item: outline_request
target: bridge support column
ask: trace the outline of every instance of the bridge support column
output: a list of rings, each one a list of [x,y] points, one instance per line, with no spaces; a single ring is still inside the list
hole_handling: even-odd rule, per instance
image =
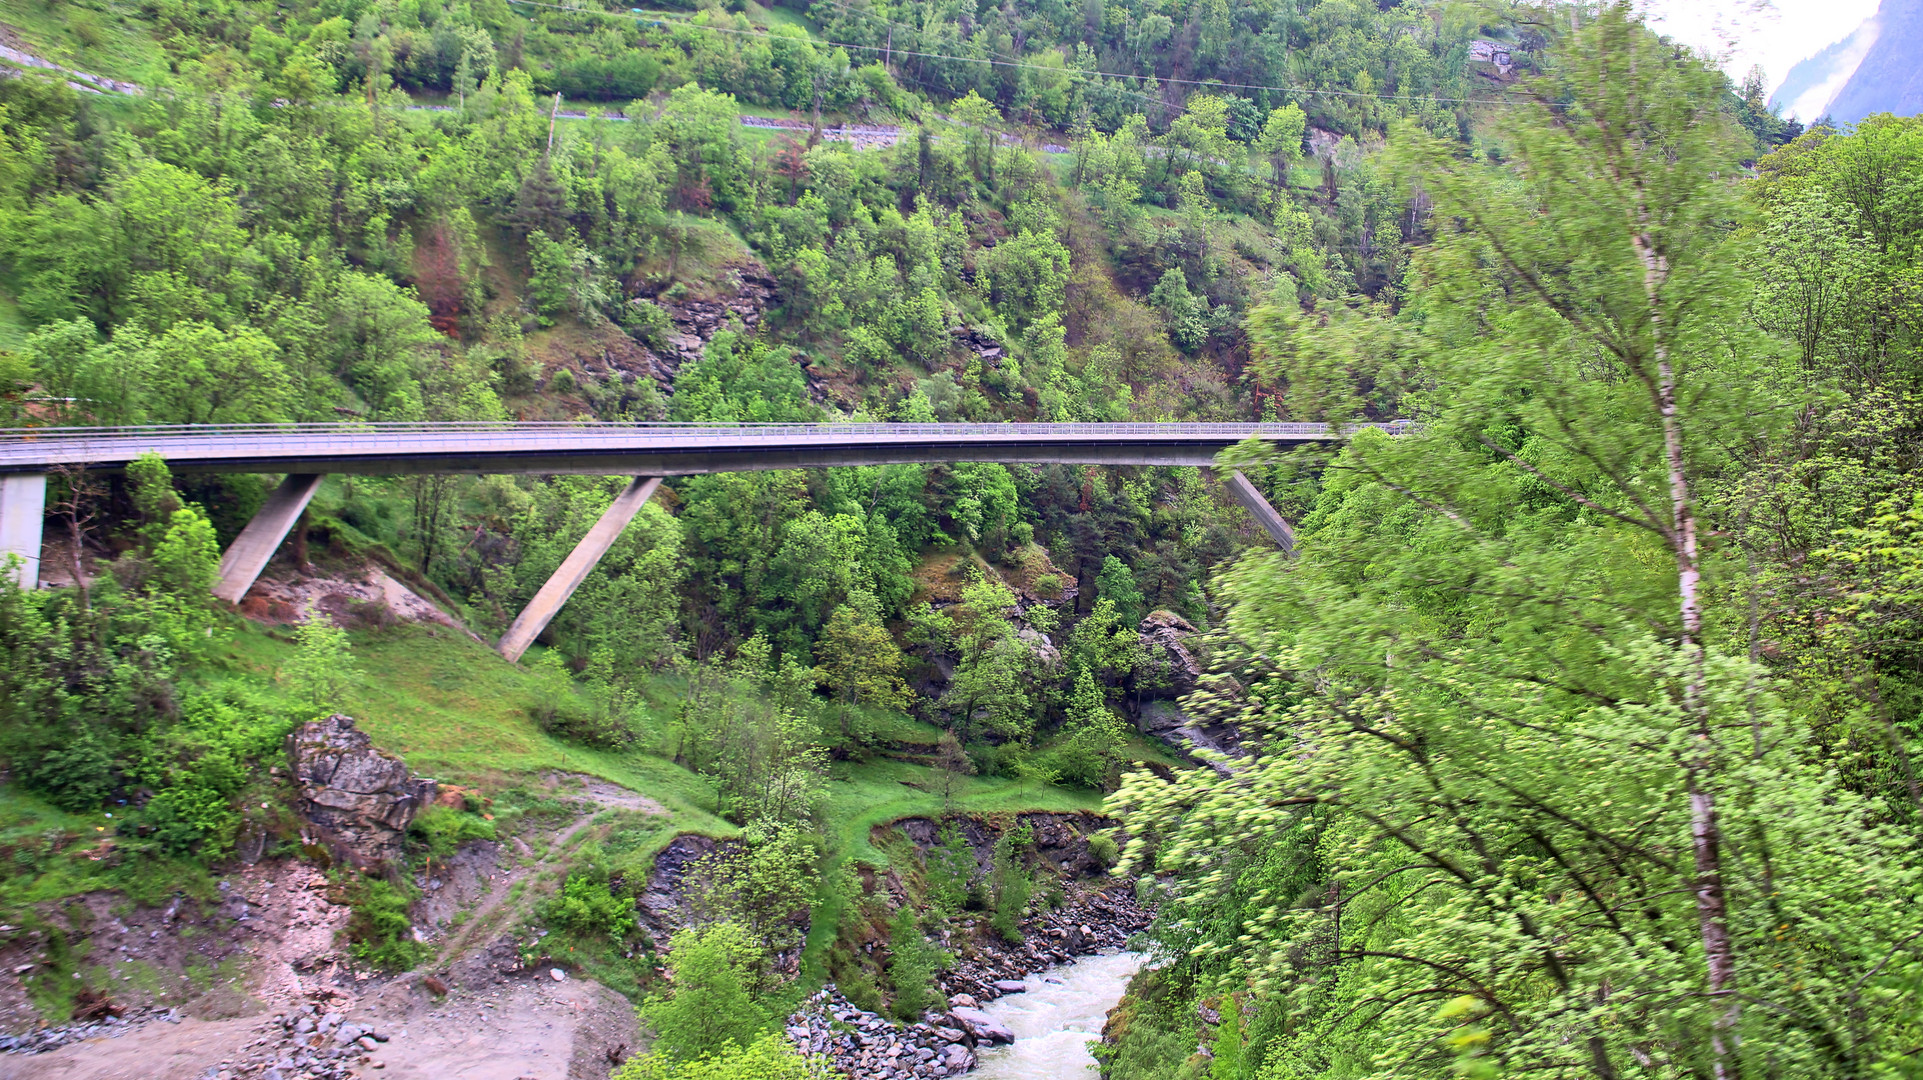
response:
[[[237,604],[255,581],[295,523],[299,519],[324,478],[323,474],[296,474],[287,475],[224,553],[219,568],[219,580],[214,589],[216,598]]]
[[[0,475],[0,564],[6,563],[8,556],[18,556],[22,563],[11,576],[22,589],[37,588],[40,567],[45,509],[46,473],[17,473]]]
[[[1272,506],[1240,470],[1231,470],[1227,485],[1231,496],[1248,510],[1260,525],[1270,534],[1284,554],[1293,557],[1295,545],[1295,537],[1292,527]]]
[[[511,662],[516,662],[551,621],[663,481],[661,477],[634,477],[509,627],[499,643],[498,651]]]

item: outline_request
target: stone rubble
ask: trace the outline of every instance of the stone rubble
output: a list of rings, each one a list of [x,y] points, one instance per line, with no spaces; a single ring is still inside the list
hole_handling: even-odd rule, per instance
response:
[[[345,1080],[363,1075],[363,1069],[384,1067],[374,1056],[389,1039],[388,1033],[345,1021],[342,1012],[309,1003],[272,1017],[260,1027],[261,1034],[242,1048],[239,1060],[208,1070],[202,1080],[234,1080],[257,1077],[261,1080]]]
[[[154,1022],[179,1023],[181,1017],[178,1009],[144,1008],[84,1022],[41,1028],[19,1034],[0,1034],[0,1053],[37,1054],[49,1052],[69,1044],[96,1038],[117,1038]]]
[[[964,1075],[978,1063],[973,1046],[981,1040],[975,1034],[933,1013],[925,1014],[924,1021],[904,1027],[853,1006],[831,984],[808,998],[804,1008],[787,1018],[786,1034],[800,1053],[828,1058],[838,1071],[855,1080],[927,1080]]]

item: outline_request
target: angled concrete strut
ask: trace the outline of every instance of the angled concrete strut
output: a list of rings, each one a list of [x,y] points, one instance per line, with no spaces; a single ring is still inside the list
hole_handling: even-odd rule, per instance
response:
[[[9,556],[16,556],[22,561],[12,577],[21,588],[34,589],[38,583],[45,509],[46,473],[19,473],[0,475],[0,573]]]
[[[219,567],[219,580],[214,590],[215,597],[237,604],[250,588],[303,512],[324,478],[322,474],[296,473],[287,475],[225,552]]]
[[[619,495],[510,626],[500,641],[499,652],[511,662],[518,660],[559,611],[660,485],[662,477],[635,477]]]
[[[1273,507],[1240,470],[1232,470],[1226,485],[1232,497],[1249,511],[1259,524],[1270,534],[1284,554],[1294,557],[1295,537],[1292,527]]]

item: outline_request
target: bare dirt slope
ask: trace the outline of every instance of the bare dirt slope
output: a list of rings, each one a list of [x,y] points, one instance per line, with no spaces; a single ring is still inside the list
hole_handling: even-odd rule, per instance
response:
[[[459,860],[434,866],[429,900],[418,913],[436,956],[438,995],[420,972],[391,978],[368,974],[334,944],[350,911],[330,901],[326,876],[306,864],[268,862],[230,875],[222,908],[193,921],[160,912],[127,913],[106,896],[87,898],[93,908],[91,956],[105,961],[104,977],[125,988],[115,1001],[164,1009],[175,1000],[145,1001],[119,969],[152,968],[169,949],[222,947],[206,956],[225,976],[176,1008],[171,1019],[149,1020],[43,1054],[0,1053],[0,1080],[298,1080],[305,1075],[482,1080],[604,1080],[613,1064],[630,1054],[640,1039],[633,1007],[619,995],[590,981],[522,967],[507,935],[561,876],[577,836],[602,810],[663,813],[653,799],[594,778],[555,773],[544,778],[548,789],[582,804],[579,815],[526,842],[470,843]],[[386,1040],[327,1062],[326,1073],[311,1073],[300,1052],[331,1049],[337,1044],[290,1027],[298,1016],[356,1025]],[[16,1029],[31,1026],[25,995],[15,988],[0,1001]],[[433,934],[436,921],[452,932]]]

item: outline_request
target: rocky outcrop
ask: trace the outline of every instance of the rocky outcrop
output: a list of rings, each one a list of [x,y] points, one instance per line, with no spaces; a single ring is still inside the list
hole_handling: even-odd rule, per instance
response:
[[[957,344],[969,350],[988,366],[994,367],[999,365],[1005,354],[1003,344],[981,328],[966,326],[950,327],[949,333]]]
[[[1034,812],[1017,815],[1031,830],[1032,851],[1036,857],[1069,879],[1098,879],[1104,877],[1107,868],[1088,851],[1088,836],[1113,826],[1116,822],[1096,814]],[[990,870],[994,845],[1001,832],[991,820],[982,817],[957,815],[949,818],[973,853],[979,875]],[[923,817],[901,819],[892,825],[917,846],[924,860],[941,842],[943,822]]]
[[[684,834],[673,839],[656,857],[645,889],[637,895],[636,904],[640,921],[659,948],[667,948],[674,931],[687,924],[683,909],[687,893],[698,873],[717,847],[717,840],[694,834]]]
[[[1141,645],[1150,662],[1147,676],[1137,676],[1135,690],[1139,695],[1157,697],[1181,697],[1193,691],[1202,675],[1204,667],[1189,644],[1189,639],[1198,632],[1194,626],[1177,614],[1163,609],[1152,612],[1139,624],[1138,633]]]
[[[1016,631],[1017,638],[1030,653],[1037,669],[1052,674],[1061,666],[1061,652],[1048,635],[1024,626]]]
[[[753,329],[777,298],[777,283],[758,262],[750,262],[726,267],[717,278],[704,284],[713,291],[707,296],[678,295],[675,288],[647,298],[666,312],[673,327],[651,350],[660,360],[654,374],[669,389],[675,374],[682,365],[699,359],[708,342],[733,319],[744,329]]]
[[[402,759],[373,747],[371,737],[356,728],[353,719],[341,713],[300,726],[287,737],[287,753],[299,794],[297,808],[321,842],[329,848],[337,860],[364,871],[382,869],[403,861],[405,830],[422,808],[432,802],[438,790],[434,781],[412,776]]]
[[[1206,750],[1231,757],[1245,756],[1241,746],[1241,733],[1234,724],[1205,722],[1189,715],[1181,705],[1173,701],[1151,700],[1141,706],[1137,719],[1140,730],[1184,751]],[[1210,761],[1211,766],[1224,775],[1231,771],[1225,764]]]

